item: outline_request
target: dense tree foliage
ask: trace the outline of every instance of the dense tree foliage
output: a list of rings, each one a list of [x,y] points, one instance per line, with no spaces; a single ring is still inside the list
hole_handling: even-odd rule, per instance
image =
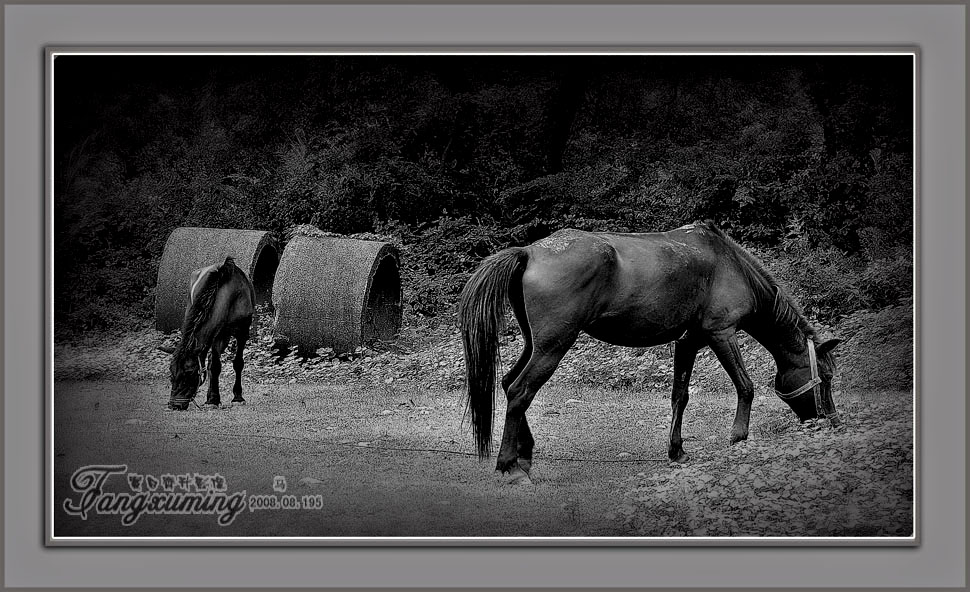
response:
[[[668,229],[709,217],[758,254],[793,289],[811,314],[832,316],[893,303],[912,292],[913,190],[913,61],[904,56],[63,56],[55,62],[55,309],[59,326],[102,329],[150,313],[158,259],[170,230],[182,225],[278,230],[305,222],[339,233],[375,232],[393,236],[405,246],[408,306],[412,312],[433,316],[446,310],[479,258],[507,245],[527,243],[564,226],[596,230],[649,231]]]

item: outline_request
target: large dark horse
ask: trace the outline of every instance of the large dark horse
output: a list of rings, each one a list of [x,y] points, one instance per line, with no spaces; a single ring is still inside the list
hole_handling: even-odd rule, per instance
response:
[[[823,415],[838,424],[831,388],[837,339],[821,342],[799,309],[762,265],[712,223],[700,222],[662,233],[624,234],[562,230],[527,247],[506,249],[485,259],[464,287],[458,309],[466,366],[468,404],[479,458],[490,456],[499,333],[505,319],[506,301],[510,304],[525,341],[522,354],[501,382],[508,400],[504,430],[496,468],[504,473],[518,466],[529,472],[534,442],[525,414],[539,388],[548,380],[581,331],[610,344],[642,348],[675,341],[671,423],[668,454],[673,461],[686,462],[681,433],[682,416],[688,401],[688,384],[697,352],[709,346],[731,377],[739,397],[730,439],[733,444],[747,438],[754,389],[739,351],[736,332],[743,329],[772,353],[777,365],[774,389],[802,421]]]
[[[220,406],[219,377],[221,369],[221,357],[231,337],[237,339],[234,362],[235,378],[232,403],[243,403],[241,377],[243,366],[243,353],[254,314],[255,292],[253,284],[243,271],[237,267],[230,256],[223,262],[192,271],[189,284],[189,299],[183,323],[181,341],[172,352],[173,356],[170,366],[171,392],[168,409],[185,410],[209,373],[209,384],[206,405],[216,407]],[[208,368],[203,365],[211,349],[211,356]]]

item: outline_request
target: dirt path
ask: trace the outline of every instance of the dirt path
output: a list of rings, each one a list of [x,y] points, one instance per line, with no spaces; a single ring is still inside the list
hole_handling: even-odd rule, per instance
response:
[[[665,457],[669,401],[660,394],[553,387],[545,389],[529,411],[537,443],[533,485],[511,487],[492,472],[493,462],[481,463],[473,456],[458,393],[379,384],[250,384],[246,396],[250,404],[213,411],[164,412],[168,381],[141,382],[55,382],[55,525],[58,536],[478,537],[727,536],[904,536],[912,530],[912,408],[909,393],[884,393],[853,397],[840,402],[847,425],[838,431],[823,425],[799,425],[779,400],[761,396],[754,406],[750,441],[733,447],[726,444],[735,402],[733,394],[694,396],[685,417],[686,446],[693,459],[687,466],[669,465]],[[316,496],[317,509],[243,509],[228,526],[218,526],[216,515],[142,515],[132,526],[122,526],[121,516],[91,513],[85,521],[62,510],[64,499],[80,500],[69,484],[72,473],[84,465],[128,465],[128,471],[144,475],[217,474],[225,479],[227,494],[283,496],[272,488],[277,475],[287,479],[286,495]],[[108,478],[104,491],[130,491],[122,475]]]
[[[81,497],[68,487],[72,472],[85,465],[125,464],[133,473],[154,475],[196,473],[222,475],[230,492],[246,490],[247,494],[274,494],[273,477],[286,477],[288,494],[323,496],[322,508],[311,510],[264,510],[241,513],[229,526],[219,527],[214,516],[142,516],[133,526],[122,526],[119,516],[91,515],[87,521],[56,511],[58,536],[285,536],[289,537],[460,536],[623,536],[629,532],[615,511],[622,499],[617,480],[635,472],[631,463],[584,463],[544,460],[536,464],[534,485],[511,487],[492,472],[493,463],[483,464],[472,456],[426,450],[470,451],[470,437],[460,429],[461,412],[454,393],[434,396],[389,398],[379,391],[307,386],[257,386],[251,390],[249,405],[213,411],[162,412],[167,385],[162,380],[147,387],[126,383],[56,383],[55,501]],[[110,477],[105,490],[125,491],[127,487],[122,476]]]

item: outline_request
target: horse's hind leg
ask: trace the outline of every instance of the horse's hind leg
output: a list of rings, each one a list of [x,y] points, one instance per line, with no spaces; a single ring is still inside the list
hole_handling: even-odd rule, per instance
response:
[[[532,355],[532,344],[527,342],[517,361],[512,367],[504,376],[501,383],[503,390],[508,394],[509,388],[518,377],[528,362]]]
[[[249,323],[245,323],[245,327],[240,328],[235,334],[236,342],[236,348],[233,366],[235,373],[235,380],[233,388],[233,392],[234,396],[232,400],[233,403],[244,404],[245,400],[242,396],[242,384],[241,379],[244,362],[244,350],[249,334]]]
[[[521,331],[524,344],[523,349],[514,365],[503,378],[501,383],[508,401],[512,400],[509,389],[522,372],[533,355],[533,347],[531,330],[524,305],[517,291],[513,290],[510,293],[510,304]],[[527,473],[530,471],[534,445],[534,440],[527,420],[523,414],[516,439],[519,466]]]
[[[574,336],[562,343],[562,347],[549,352],[535,350],[520,374],[510,386],[507,394],[508,402],[504,431],[496,466],[496,470],[506,473],[512,470],[520,454],[520,450],[528,454],[527,460],[531,460],[533,443],[531,432],[526,421],[525,414],[539,389],[551,376],[575,338]],[[525,434],[529,435],[526,440],[520,440]]]
[[[530,473],[532,464],[534,445],[534,439],[529,426],[527,419],[523,413],[516,442],[518,455],[517,462],[518,466],[523,469],[526,473]]]
[[[516,438],[518,458],[520,466],[528,473],[531,468],[531,463],[534,445],[534,440],[527,421],[523,415]],[[502,386],[510,403],[513,397],[510,393],[510,387],[521,374],[532,355],[533,349],[531,343],[527,340],[525,347],[514,366],[502,379]]]
[[[682,463],[688,461],[689,457],[683,450],[681,429],[683,416],[689,397],[689,383],[697,353],[699,349],[695,343],[686,340],[682,340],[675,343],[673,389],[671,398],[672,414],[671,427],[669,440],[668,455],[671,460]]]
[[[512,384],[518,377],[532,356],[533,350],[533,343],[531,329],[522,299],[521,289],[510,289],[509,301],[517,323],[520,328],[524,344],[523,349],[514,365],[504,376],[501,383],[504,391],[508,396],[509,389]]]
[[[754,392],[753,384],[744,366],[742,357],[738,346],[736,334],[732,331],[728,334],[716,336],[710,341],[710,346],[720,362],[730,376],[738,394],[738,404],[730,438],[732,444],[747,439],[749,427],[750,413]]]

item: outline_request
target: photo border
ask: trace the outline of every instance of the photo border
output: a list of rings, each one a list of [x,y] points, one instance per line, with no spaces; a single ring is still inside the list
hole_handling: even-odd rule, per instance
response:
[[[508,550],[499,549],[473,549],[469,553],[457,553],[465,550],[429,550],[427,553],[415,553],[400,548],[385,550],[389,553],[382,553],[382,549],[350,554],[329,548],[326,553],[296,553],[294,548],[285,551],[288,554],[282,557],[279,553],[253,553],[274,558],[272,562],[276,568],[284,567],[297,558],[310,563],[310,571],[292,579],[303,582],[312,582],[314,567],[319,567],[322,559],[329,567],[344,575],[333,579],[338,584],[377,582],[377,585],[400,583],[403,581],[416,585],[414,582],[421,582],[421,585],[455,585],[455,582],[468,583],[469,581],[478,585],[502,585],[512,583],[514,585],[538,582],[583,585],[591,580],[590,568],[594,565],[608,570],[611,567],[621,568],[599,573],[599,579],[630,585],[642,582],[646,575],[643,570],[653,567],[650,581],[660,581],[661,585],[703,580],[703,570],[689,570],[677,575],[681,577],[673,579],[664,573],[664,563],[668,563],[667,568],[678,569],[673,566],[678,563],[682,568],[687,557],[686,565],[694,565],[699,559],[704,566],[712,571],[727,569],[727,580],[732,585],[778,585],[778,582],[787,584],[791,582],[790,572],[776,571],[769,576],[777,579],[769,582],[765,569],[757,571],[745,570],[745,564],[750,563],[752,556],[770,558],[776,568],[785,562],[780,560],[795,554],[782,552],[788,549],[718,549],[717,552],[731,559],[730,565],[724,565],[718,557],[709,557],[710,554],[683,551],[711,551],[710,549],[681,550],[679,553],[674,553],[678,561],[670,562],[672,555],[664,549],[569,550],[569,553],[561,550],[536,549],[534,553],[509,555]],[[11,440],[24,449],[29,450],[31,439],[22,440],[25,430],[14,422],[23,420],[26,405],[7,396],[10,392],[36,392],[37,385],[34,385],[34,390],[29,386],[30,380],[23,380],[28,373],[18,364],[28,364],[33,359],[30,368],[44,357],[44,348],[30,348],[30,319],[43,318],[32,316],[31,302],[35,307],[40,299],[35,291],[31,300],[30,292],[41,287],[42,283],[27,281],[38,276],[38,269],[30,267],[39,260],[30,253],[23,253],[23,245],[37,244],[39,240],[30,241],[29,228],[37,228],[35,221],[37,212],[32,210],[37,204],[29,197],[36,194],[37,177],[30,178],[29,170],[35,170],[37,164],[34,160],[40,156],[40,151],[25,150],[27,155],[15,153],[8,147],[25,145],[25,149],[33,145],[33,141],[19,141],[28,138],[30,126],[37,126],[41,118],[30,116],[30,109],[21,103],[15,109],[10,106],[10,94],[12,88],[9,67],[13,64],[10,57],[11,37],[24,37],[25,30],[14,30],[12,35],[9,26],[11,11],[5,11],[5,123],[9,135],[11,128],[19,130],[20,135],[14,143],[7,135],[5,144],[5,276],[4,276],[5,315],[4,314],[5,344],[4,343],[4,369],[14,367],[21,371],[13,377],[7,372],[5,375],[5,463],[4,485],[7,495],[5,500],[5,525],[10,528],[12,516],[18,519],[22,527],[25,517],[11,514],[10,492],[17,494],[18,502],[24,502],[24,484],[8,478],[11,473]],[[920,573],[921,579],[929,576],[945,578],[948,586],[958,586],[966,583],[965,557],[966,530],[965,497],[961,496],[964,506],[954,513],[951,499],[945,503],[940,503],[940,498],[934,498],[934,505],[926,509],[928,522],[924,526],[927,531],[923,544],[919,549],[812,549],[813,564],[821,559],[823,562],[827,551],[838,551],[851,556],[854,568],[860,568],[870,561],[870,570],[857,581],[870,586],[921,585],[926,580],[918,580],[919,584],[913,584],[915,570],[902,574],[898,572],[903,566],[914,567],[913,557],[927,553],[927,548],[934,547],[935,556],[918,562],[925,569],[928,565],[934,568]],[[73,564],[76,567],[91,567],[78,564],[77,558],[83,558],[87,562],[99,564],[116,556],[127,562],[137,557],[150,557],[148,553],[141,552],[150,550],[137,549],[125,550],[100,550],[98,554],[89,553],[95,549],[61,549],[52,551],[32,548],[35,546],[29,531],[18,533],[23,540],[7,531],[4,552],[5,584],[24,585],[31,576],[33,581],[58,582],[78,582],[77,573],[72,573],[69,581],[63,576],[59,580],[58,572],[50,569],[50,563]],[[928,312],[920,306],[921,318],[933,327],[922,326],[921,344],[929,347],[944,338],[949,339],[943,356],[923,359],[927,366],[931,362],[935,371],[941,368],[945,371],[937,375],[926,370],[920,380],[921,392],[931,392],[927,387],[934,386],[932,392],[956,392],[960,395],[965,394],[965,376],[955,376],[954,368],[960,368],[964,362],[965,344],[958,339],[955,341],[953,315],[947,322],[936,318],[939,312],[956,313],[955,316],[965,320],[965,301],[961,298],[954,302],[953,294],[942,295],[936,292],[939,286],[928,289],[923,298],[933,301],[934,309]],[[951,126],[955,119],[965,124],[965,63],[962,55],[959,56],[959,70],[951,73],[961,83],[955,91],[949,87],[942,98],[936,94],[940,90],[934,87],[922,89],[924,94],[932,92],[934,111],[948,116]],[[935,233],[923,232],[924,239],[931,242],[934,238],[931,234],[951,237],[944,244],[958,243],[965,247],[965,204],[959,199],[955,210],[939,218],[940,212],[933,212],[933,216],[923,216],[919,223],[929,225]],[[215,574],[206,574],[205,568],[212,566],[179,552],[180,550],[164,550],[166,556],[165,564],[170,564],[173,556],[182,561],[188,561],[192,568],[190,574],[184,570],[178,575],[173,575],[167,580],[179,585],[178,582],[228,583],[224,579],[228,574],[219,568],[212,570],[220,573],[221,580]],[[922,261],[922,264],[917,266],[923,277],[936,277],[939,271],[936,267],[942,263],[960,271],[952,273],[964,280],[959,282],[955,291],[959,297],[965,295],[965,252],[956,253],[946,251],[940,261]],[[838,562],[828,564],[826,569],[799,574],[800,583],[804,585],[828,585],[841,582],[844,583],[848,568],[837,564]],[[960,515],[959,526],[964,537],[948,541],[952,547],[940,548],[939,539],[934,535],[941,534],[931,529],[929,520],[931,517],[933,529],[947,530],[952,535],[952,528],[946,529],[945,519],[941,521],[938,516],[929,516],[938,510],[949,511],[951,516]],[[941,176],[956,185],[933,195],[952,195],[965,196],[965,157],[947,163],[952,168],[948,177],[945,172]],[[915,14],[909,14],[911,20],[907,21],[925,35],[932,20],[926,13],[944,5],[922,5],[918,7],[921,18],[917,19]],[[463,577],[462,566],[452,563],[444,570],[440,560],[435,560],[434,556],[450,555],[453,560],[457,555],[463,556],[465,561],[486,555],[481,562],[463,566],[470,578]],[[96,581],[100,583],[87,585],[118,585],[103,582],[119,582],[119,574],[107,570],[99,572],[85,572],[85,578],[95,576],[94,580],[85,579],[84,582]],[[960,480],[961,491],[965,492],[965,447],[963,445],[954,447],[958,449],[957,457],[963,462],[949,465],[953,472],[950,476],[963,476]],[[949,138],[946,154],[965,156],[965,125],[957,126],[957,132],[964,142],[953,145],[953,138]],[[755,19],[755,23],[764,26],[764,20],[772,20],[764,14],[770,13],[764,6],[728,7],[738,13],[752,10],[762,10],[759,19]],[[11,328],[25,330],[19,336],[29,343],[23,347],[23,351],[11,349]],[[265,574],[257,573],[241,580],[239,572],[230,575],[242,584],[266,582]],[[924,60],[938,68],[940,60],[953,59],[953,55],[927,52]],[[919,35],[902,37],[908,42],[912,41],[925,49],[927,44],[939,47],[933,44],[940,39],[925,38]],[[347,577],[346,570],[370,566],[375,559],[380,559],[382,569],[365,568],[367,571],[357,571],[356,577]],[[216,560],[215,564],[223,564],[228,555],[211,550],[197,551]],[[956,425],[963,428],[966,424],[958,424],[964,420],[965,412],[954,421],[953,417],[945,417],[940,422],[950,428]],[[958,442],[964,445],[965,432],[958,429],[954,434],[950,434],[948,442],[951,446]],[[481,569],[504,559],[509,567],[502,573],[494,569]],[[959,23],[962,34],[959,45],[963,48],[966,20],[965,6]],[[840,5],[811,7],[822,12],[839,12]],[[40,551],[41,564],[28,565],[26,555],[33,555],[37,559],[36,551]],[[191,12],[193,6],[161,7],[175,12]],[[937,188],[939,177],[931,179],[924,173],[924,193],[931,182]],[[548,573],[544,580],[541,575],[543,567],[558,566],[559,572]],[[899,5],[874,7],[893,13],[893,9],[912,8]],[[72,22],[72,26],[90,27],[96,20]],[[877,564],[880,562],[886,569],[871,571],[871,561],[876,558]],[[436,22],[443,10],[435,10],[431,25],[442,25],[440,20]],[[939,245],[922,253],[927,258],[940,254],[936,250]],[[938,137],[924,138],[938,152]],[[935,420],[939,411],[937,407],[926,410],[927,415]],[[844,30],[845,21],[835,19],[833,29]],[[100,21],[118,27],[117,15],[115,17]],[[942,377],[953,382],[946,384],[938,391],[936,390]],[[373,35],[373,31],[355,31],[363,38]],[[19,258],[11,257],[11,246],[21,246],[16,252]],[[23,470],[23,474],[32,474],[29,470],[23,470],[23,462],[13,472]],[[30,7],[18,6],[19,17],[24,17],[23,11]],[[858,10],[873,8],[872,4],[853,7]],[[629,29],[618,22],[615,27],[629,33]],[[63,43],[63,39],[49,39],[44,43]],[[885,27],[885,20],[873,25],[893,30],[893,27]],[[396,38],[393,32],[384,31],[386,38]],[[577,566],[576,557],[582,556],[586,561]],[[11,578],[11,568],[16,568],[17,580]],[[18,168],[18,164],[30,163],[25,171]],[[42,370],[32,377],[35,381],[43,376]],[[936,448],[940,442],[934,442],[934,452],[947,452]],[[102,10],[118,9],[118,6],[100,7]],[[246,556],[248,565],[253,554],[239,553]],[[597,7],[597,11],[610,12],[606,7]],[[24,121],[10,115],[26,115]],[[18,315],[6,314],[16,307]],[[964,331],[966,325],[959,323],[958,331]],[[47,568],[37,569],[46,559]],[[494,7],[501,12],[510,6]],[[417,7],[415,11],[420,12],[420,8],[440,8],[440,7]],[[77,4],[67,7],[69,10],[78,8]],[[540,9],[550,9],[548,6],[531,7]],[[35,88],[26,94],[33,94],[39,91]],[[24,553],[25,549],[32,549],[35,553]],[[284,12],[282,6],[272,10]],[[261,37],[265,33],[254,33],[255,37]],[[480,27],[483,22],[477,21],[474,26]],[[198,26],[189,28],[197,33]],[[12,195],[24,196],[11,200]],[[653,7],[633,7],[645,10]],[[671,7],[663,7],[663,10],[675,10]],[[513,28],[520,31],[519,22]],[[954,97],[958,97],[958,104],[954,105]],[[929,165],[939,167],[939,161]],[[935,202],[929,204],[935,207],[941,205]],[[166,581],[162,579],[155,579],[154,583]],[[287,30],[277,31],[278,34],[285,34]],[[33,359],[32,355],[40,355],[39,359]],[[520,561],[523,557],[528,557],[529,561]],[[26,80],[32,79],[31,75],[24,76]],[[407,559],[407,564],[402,564],[401,559]],[[15,93],[23,98],[24,92]],[[41,7],[49,12],[53,8]],[[345,561],[352,556],[355,561]],[[948,29],[948,33],[952,37],[953,31]],[[151,23],[152,26],[158,26],[158,22]],[[261,23],[250,23],[253,27]],[[312,579],[306,579],[308,572]],[[938,333],[930,333],[931,328]],[[945,203],[946,207],[955,204]],[[877,551],[874,557],[870,552]],[[765,561],[765,568],[768,567],[768,561]],[[934,339],[927,338],[928,333]],[[358,563],[364,557],[364,563]],[[625,44],[630,39],[623,39]],[[19,82],[15,77],[12,82]],[[956,180],[957,173],[962,173]],[[11,420],[12,415],[18,419]],[[710,7],[703,8],[708,12]],[[428,555],[432,555],[430,563]],[[959,557],[959,561],[955,561],[955,557]],[[952,455],[946,457],[952,460]],[[25,455],[12,455],[25,456]]]

